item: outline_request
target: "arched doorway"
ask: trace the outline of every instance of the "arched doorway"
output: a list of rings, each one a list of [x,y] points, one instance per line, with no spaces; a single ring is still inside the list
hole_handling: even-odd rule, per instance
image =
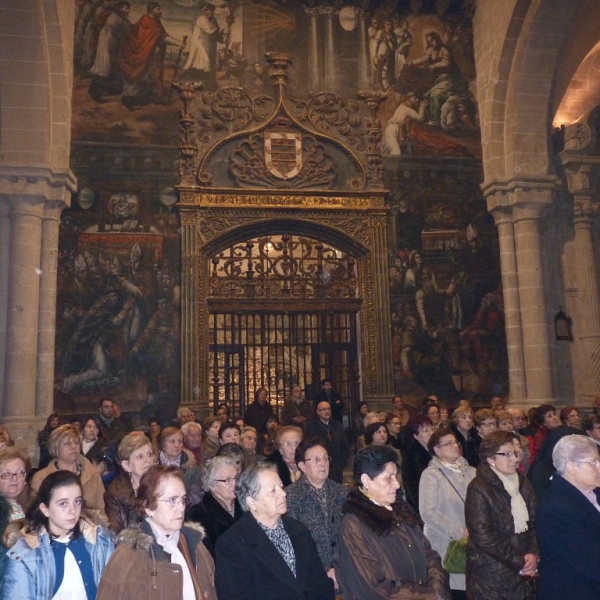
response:
[[[326,377],[332,378],[336,388],[345,400],[347,410],[358,403],[360,375],[358,344],[358,315],[362,302],[358,285],[357,258],[326,240],[289,233],[274,233],[241,240],[219,250],[209,258],[208,328],[210,339],[208,360],[210,373],[209,400],[213,407],[225,401],[236,414],[241,414],[252,400],[254,390],[260,387],[267,388],[272,406],[280,407],[287,398],[293,385],[300,385],[309,399],[319,390],[319,382]]]

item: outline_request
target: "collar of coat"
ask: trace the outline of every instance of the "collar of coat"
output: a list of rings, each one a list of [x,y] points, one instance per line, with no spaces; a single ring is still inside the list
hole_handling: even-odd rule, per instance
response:
[[[491,484],[504,490],[504,485],[496,473],[495,473],[487,462],[481,462],[477,468],[477,475],[481,477]],[[524,478],[523,474],[518,470],[517,473],[519,480],[519,489],[523,487]]]
[[[150,550],[155,542],[154,536],[149,525],[145,521],[139,526],[125,529],[120,532],[115,539],[115,547],[123,544],[133,549],[141,549],[146,551]],[[185,522],[183,526],[200,533],[201,539],[205,539],[205,531],[203,527],[197,523],[193,522]]]
[[[27,527],[17,530],[17,524],[23,524],[23,521],[17,521],[12,524],[10,524],[4,534],[4,544],[7,548],[11,548],[16,544],[19,539],[23,539],[31,550],[40,547],[40,541],[44,536],[49,537],[46,529],[42,527],[39,533],[35,532],[29,532]],[[80,529],[85,540],[94,546],[96,542],[98,531],[101,526],[107,526],[100,511],[86,511],[85,516],[82,512],[82,517],[80,520]]]
[[[421,522],[419,518],[409,505],[401,500],[396,501],[392,506],[392,511],[388,510],[384,507],[376,505],[365,496],[358,488],[354,488],[350,492],[342,510],[343,514],[351,514],[355,516],[369,529],[379,536],[384,535],[390,532],[395,525],[402,523],[409,526],[420,526]]]

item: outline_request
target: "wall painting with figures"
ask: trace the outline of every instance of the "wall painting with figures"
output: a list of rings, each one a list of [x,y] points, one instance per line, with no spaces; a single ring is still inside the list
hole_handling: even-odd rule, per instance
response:
[[[179,223],[175,200],[179,100],[169,84],[173,79],[202,81],[201,99],[214,119],[218,91],[230,86],[247,88],[255,103],[268,107],[274,96],[263,55],[268,51],[290,52],[294,56],[288,95],[301,101],[327,90],[355,100],[358,89],[383,89],[388,94],[379,111],[383,132],[382,146],[391,206],[389,256],[395,389],[416,400],[426,393],[437,393],[450,402],[464,396],[506,391],[507,371],[497,242],[494,225],[480,194],[481,157],[471,24],[474,3],[468,0],[334,0],[330,1],[170,0],[149,3],[136,0],[76,0],[74,75],[72,111],[72,167],[80,186],[61,222],[58,290],[55,405],[59,411],[80,413],[95,410],[98,399],[111,395],[127,412],[148,408],[170,412],[179,400]],[[209,130],[227,122],[227,113],[206,125]]]

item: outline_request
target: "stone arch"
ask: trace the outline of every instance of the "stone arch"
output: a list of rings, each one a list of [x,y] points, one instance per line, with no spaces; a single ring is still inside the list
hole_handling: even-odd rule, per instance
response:
[[[3,50],[3,58],[0,62],[0,95],[2,99],[0,106],[0,162],[21,165],[49,166],[55,169],[68,169],[69,151],[72,79],[71,75],[72,51],[72,33],[74,14],[74,2],[24,0],[0,8],[0,44]]]

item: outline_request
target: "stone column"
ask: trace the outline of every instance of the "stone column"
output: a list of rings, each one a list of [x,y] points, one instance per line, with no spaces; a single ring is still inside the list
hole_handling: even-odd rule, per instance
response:
[[[318,16],[320,13],[320,9],[307,7],[305,11],[309,18],[308,54],[308,76],[309,90],[313,92],[318,92],[322,90],[322,82],[318,33]]]
[[[35,411],[40,275],[42,224],[45,197],[36,195],[8,195],[12,228],[10,246],[10,260],[8,290],[5,382],[4,409],[4,417],[22,418],[35,416]]]
[[[510,397],[511,401],[519,402],[527,398],[527,391],[524,362],[520,299],[519,294],[519,279],[517,273],[514,230],[512,220],[512,212],[510,208],[498,208],[491,212],[495,219],[498,232],[502,278],[506,337],[509,366],[509,375]]]
[[[47,417],[53,410],[54,366],[55,362],[56,308],[57,269],[60,216],[66,205],[62,202],[50,201],[45,204],[44,208],[42,225],[40,289],[37,360],[36,403],[36,415],[40,417]]]
[[[363,9],[355,8],[355,13],[358,20],[357,28],[359,37],[357,62],[358,60],[358,89],[363,90],[372,89],[372,84],[371,61],[370,57],[368,32],[367,23],[368,11]]]
[[[527,396],[529,403],[541,403],[550,401],[553,397],[547,317],[543,278],[540,242],[539,220],[542,209],[551,199],[551,192],[546,189],[548,197],[544,203],[516,203],[513,207],[513,217],[517,268],[518,272],[519,294],[522,324],[523,352],[526,374]],[[521,196],[522,190],[515,190],[515,196]]]
[[[338,92],[339,91],[340,81],[339,62],[339,57],[336,53],[335,49],[334,32],[334,18],[338,15],[338,11],[333,7],[321,7],[321,14],[326,15],[326,20],[325,25],[326,27],[324,53],[324,90]]]
[[[7,319],[8,288],[10,257],[10,236],[11,232],[10,209],[7,199],[0,197],[0,401],[3,399],[4,395],[4,386],[6,347]],[[0,402],[0,416],[3,407]]]

